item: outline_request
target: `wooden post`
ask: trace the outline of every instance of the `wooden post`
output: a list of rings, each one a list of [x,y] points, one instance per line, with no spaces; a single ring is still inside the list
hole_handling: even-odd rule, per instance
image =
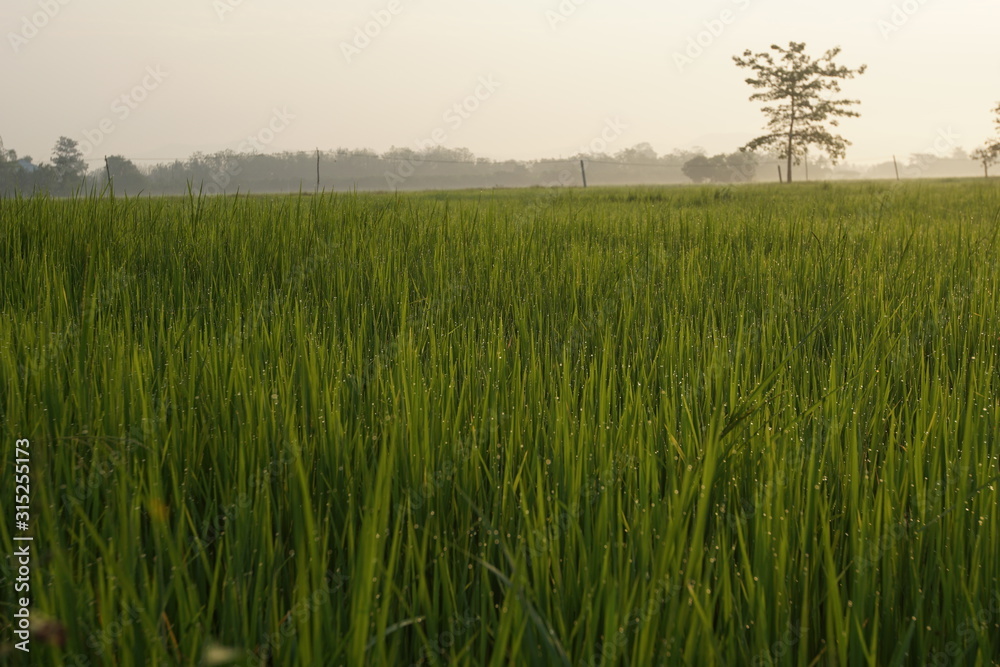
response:
[[[784,183],[784,179],[781,166],[780,163],[777,167],[779,176],[779,183]]]
[[[316,161],[317,159],[316,168],[316,191],[318,192],[320,188],[320,152],[317,147],[316,154]]]
[[[582,175],[583,187],[586,188],[588,187],[584,160],[581,159],[580,162],[581,171]]]
[[[109,184],[113,183],[112,182],[112,179],[110,169],[108,158],[106,155],[104,158],[106,169],[106,173]]]
[[[898,163],[895,154],[893,157],[896,179],[898,181],[900,180],[900,176],[898,167]]]

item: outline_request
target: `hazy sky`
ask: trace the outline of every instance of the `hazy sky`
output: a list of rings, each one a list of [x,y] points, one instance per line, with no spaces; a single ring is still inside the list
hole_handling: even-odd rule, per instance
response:
[[[0,7],[0,133],[7,147],[46,162],[60,134],[79,140],[92,164],[108,153],[138,158],[172,158],[250,145],[265,151],[408,146],[439,143],[495,158],[565,157],[607,140],[610,153],[647,141],[660,153],[699,146],[711,152],[731,151],[760,132],[764,121],[731,57],[747,48],[764,51],[770,44],[804,40],[815,54],[839,44],[845,66],[870,65],[867,75],[846,83],[845,95],[863,100],[863,118],[844,121],[842,131],[853,143],[847,160],[863,163],[960,146],[971,150],[992,134],[990,111],[1000,99],[1000,0],[840,0],[716,0],[684,3],[674,0],[373,0],[346,2],[255,0],[2,0]]]

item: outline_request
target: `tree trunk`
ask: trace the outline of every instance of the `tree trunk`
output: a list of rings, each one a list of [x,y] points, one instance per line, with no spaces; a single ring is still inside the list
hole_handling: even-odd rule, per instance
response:
[[[791,116],[789,134],[787,152],[787,171],[786,182],[790,184],[793,182],[792,172],[793,156],[793,143],[795,119],[795,108],[793,103],[791,110]]]

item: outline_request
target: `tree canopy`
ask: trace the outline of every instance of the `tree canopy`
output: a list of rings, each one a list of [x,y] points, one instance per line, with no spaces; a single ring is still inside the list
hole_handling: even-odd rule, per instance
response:
[[[82,181],[86,174],[86,164],[76,141],[61,135],[53,149],[52,162],[58,181],[60,185],[70,185],[75,182]]]

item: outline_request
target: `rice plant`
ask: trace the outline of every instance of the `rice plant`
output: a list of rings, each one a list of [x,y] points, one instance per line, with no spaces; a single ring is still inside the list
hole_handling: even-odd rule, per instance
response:
[[[65,641],[34,641],[31,664],[102,665],[620,664],[819,665],[994,664],[1000,654],[1000,457],[1000,190],[985,181],[559,190],[156,198],[0,199],[0,400],[5,455],[0,465],[4,494],[13,494],[14,440],[31,438],[35,561],[31,589],[34,620],[64,630]],[[4,621],[12,618],[13,560],[3,559]],[[0,524],[5,554],[15,550],[9,518]]]

